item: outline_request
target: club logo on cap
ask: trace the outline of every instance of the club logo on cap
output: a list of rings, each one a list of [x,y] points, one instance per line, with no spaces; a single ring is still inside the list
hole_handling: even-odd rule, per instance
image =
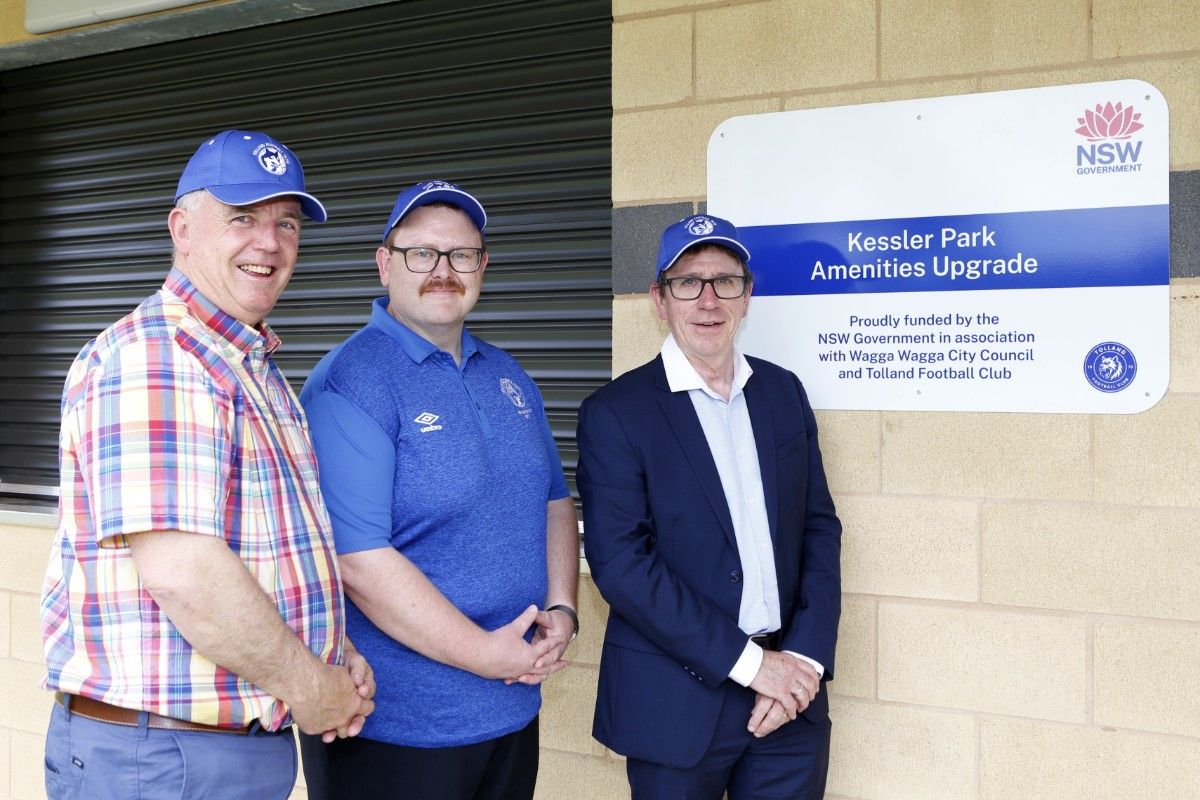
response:
[[[266,171],[277,176],[281,176],[286,173],[288,166],[288,160],[286,155],[281,149],[270,143],[261,143],[253,150],[253,154],[257,159],[261,167]]]
[[[715,228],[715,224],[713,220],[707,217],[701,216],[697,216],[688,221],[685,227],[690,234],[697,236],[701,236],[709,234],[713,232]]]
[[[428,190],[435,189],[455,189],[454,185],[448,182],[439,180],[432,181],[429,181],[422,185],[422,189]]]

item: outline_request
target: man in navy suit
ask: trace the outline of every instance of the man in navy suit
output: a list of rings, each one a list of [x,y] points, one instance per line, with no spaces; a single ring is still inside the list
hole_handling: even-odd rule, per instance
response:
[[[812,408],[797,376],[775,364],[741,355],[733,342],[751,298],[750,254],[730,222],[710,215],[694,215],[668,227],[662,237],[652,299],[670,331],[659,356],[594,393],[580,407],[578,484],[583,502],[586,553],[592,576],[611,608],[602,657],[593,736],[626,758],[633,798],[731,798],[823,798],[831,732],[823,683],[832,678],[840,605],[840,524],[827,486]]]

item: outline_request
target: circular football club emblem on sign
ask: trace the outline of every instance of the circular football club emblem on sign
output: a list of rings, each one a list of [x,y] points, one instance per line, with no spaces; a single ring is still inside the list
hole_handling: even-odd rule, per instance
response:
[[[278,176],[282,175],[287,171],[288,161],[286,154],[279,148],[269,143],[262,143],[255,148],[253,152],[260,165],[265,171]]]
[[[698,216],[693,218],[687,223],[686,228],[689,233],[698,236],[706,235],[713,232],[715,228],[715,223],[709,218],[702,216]]]
[[[1131,351],[1123,345],[1115,342],[1105,342],[1096,346],[1089,351],[1084,363],[1085,375],[1092,386],[1101,391],[1109,393],[1121,391],[1134,380],[1137,370],[1137,362]]]
[[[521,390],[510,378],[501,378],[499,381],[501,391],[506,395],[517,408],[525,408],[525,400]]]

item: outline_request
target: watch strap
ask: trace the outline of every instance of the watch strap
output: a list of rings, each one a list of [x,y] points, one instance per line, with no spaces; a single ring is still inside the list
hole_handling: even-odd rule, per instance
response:
[[[564,604],[556,604],[545,609],[546,612],[555,611],[561,611],[570,617],[573,625],[573,633],[571,638],[572,642],[578,636],[579,630],[579,622],[577,612],[572,608]]]

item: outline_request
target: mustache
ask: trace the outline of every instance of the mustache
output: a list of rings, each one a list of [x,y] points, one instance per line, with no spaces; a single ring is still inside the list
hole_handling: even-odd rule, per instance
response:
[[[454,276],[449,276],[445,277],[431,277],[422,284],[419,294],[422,296],[431,291],[436,291],[451,290],[461,295],[465,295],[465,286]]]

